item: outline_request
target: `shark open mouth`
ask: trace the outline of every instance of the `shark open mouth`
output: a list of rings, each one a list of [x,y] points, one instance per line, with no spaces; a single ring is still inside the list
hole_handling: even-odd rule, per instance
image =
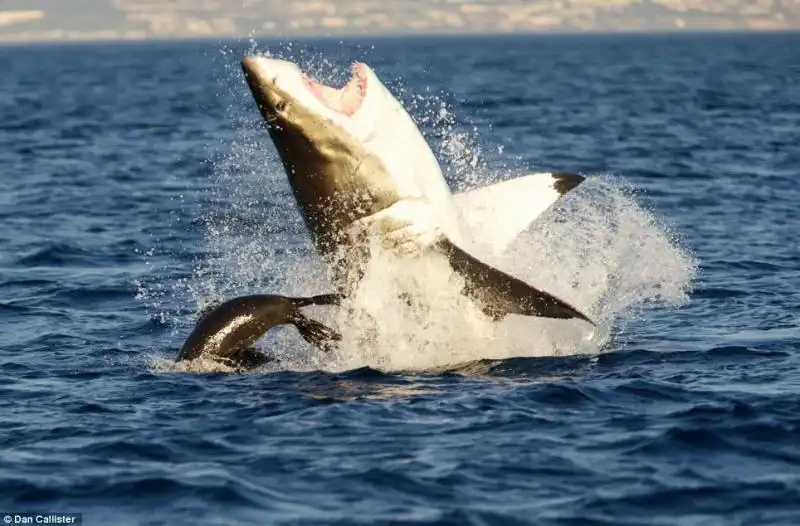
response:
[[[356,63],[351,67],[351,79],[342,87],[337,89],[315,81],[308,76],[307,74],[303,73],[303,77],[310,91],[324,104],[330,109],[351,117],[360,107],[366,95],[367,89],[367,76],[364,64]]]

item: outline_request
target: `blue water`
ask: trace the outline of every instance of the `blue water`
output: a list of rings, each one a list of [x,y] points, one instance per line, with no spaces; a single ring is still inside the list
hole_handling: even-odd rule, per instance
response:
[[[657,276],[628,308],[607,317],[609,337],[591,354],[488,359],[478,353],[467,363],[417,373],[370,366],[330,369],[316,357],[294,370],[239,375],[174,371],[167,365],[193,324],[195,307],[207,296],[254,292],[291,292],[303,284],[273,275],[272,268],[300,268],[312,254],[280,169],[269,147],[237,65],[248,44],[197,43],[0,47],[0,376],[0,508],[5,511],[83,512],[84,524],[573,524],[756,525],[800,523],[800,328],[800,207],[800,37],[796,34],[398,40],[260,43],[258,47],[322,65],[364,58],[396,89],[438,148],[452,183],[497,168],[577,171],[635,189],[634,204],[655,218],[668,239],[641,251],[632,231],[606,257],[620,262],[617,278]],[[647,301],[659,287],[671,294],[669,301]],[[306,351],[289,332],[289,347]],[[606,303],[625,303],[610,290]]]

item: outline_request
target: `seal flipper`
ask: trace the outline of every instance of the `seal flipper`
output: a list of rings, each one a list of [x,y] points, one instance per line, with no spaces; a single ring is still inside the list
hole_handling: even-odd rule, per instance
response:
[[[290,298],[295,307],[301,307],[313,305],[340,305],[345,297],[341,294],[327,294],[308,297],[300,297]]]
[[[442,238],[436,244],[446,255],[452,268],[465,279],[464,293],[476,301],[486,315],[498,320],[508,314],[565,319],[576,318],[595,324],[591,319],[565,302],[548,293],[537,289],[520,280],[486,264],[465,252],[446,238]]]
[[[298,312],[292,316],[291,324],[293,323],[302,337],[308,342],[314,345],[325,352],[331,351],[336,341],[340,341],[343,337],[338,332],[317,321],[309,318]]]

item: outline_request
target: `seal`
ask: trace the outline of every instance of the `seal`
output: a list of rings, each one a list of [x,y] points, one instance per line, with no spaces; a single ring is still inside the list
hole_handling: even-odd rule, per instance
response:
[[[239,369],[250,369],[261,366],[274,359],[251,346],[272,328],[279,325],[288,324],[294,325],[305,340],[326,352],[330,351],[335,342],[342,339],[339,333],[321,323],[303,315],[299,309],[311,305],[339,305],[342,296],[335,294],[307,297],[288,297],[276,295],[253,295],[243,296],[210,306],[202,311],[196,325],[177,355],[176,361],[192,360],[203,356],[225,363]]]
[[[265,57],[247,56],[241,63],[249,87],[282,162],[295,198],[317,251],[332,269],[334,286],[347,297],[358,283],[371,236],[378,235],[383,245],[446,258],[453,270],[465,278],[465,292],[483,312],[495,319],[511,314],[557,318],[577,318],[592,323],[588,317],[562,300],[490,266],[466,252],[461,228],[460,211],[443,177],[435,157],[410,116],[365,63],[353,65],[351,81],[338,90],[311,80],[295,63]],[[537,209],[537,214],[582,181],[582,177],[546,174],[551,192]],[[505,237],[511,239],[515,234],[506,232]],[[530,215],[525,215],[525,225],[530,221]]]

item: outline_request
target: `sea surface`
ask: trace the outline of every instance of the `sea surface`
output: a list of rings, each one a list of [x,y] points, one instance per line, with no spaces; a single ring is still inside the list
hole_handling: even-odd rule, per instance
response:
[[[0,512],[82,512],[84,524],[276,524],[800,525],[800,34],[716,35],[386,39],[7,46],[0,53]],[[590,179],[528,231],[509,267],[589,312],[601,326],[594,333],[578,322],[517,320],[514,349],[496,339],[445,348],[398,339],[378,349],[341,348],[336,357],[320,356],[289,329],[272,332],[262,346],[285,357],[280,367],[243,374],[178,368],[171,362],[205,302],[255,292],[298,294],[326,292],[299,213],[238,67],[239,57],[255,50],[298,60],[323,79],[342,82],[352,60],[365,60],[407,106],[434,148],[455,191],[535,171],[576,170]]]

